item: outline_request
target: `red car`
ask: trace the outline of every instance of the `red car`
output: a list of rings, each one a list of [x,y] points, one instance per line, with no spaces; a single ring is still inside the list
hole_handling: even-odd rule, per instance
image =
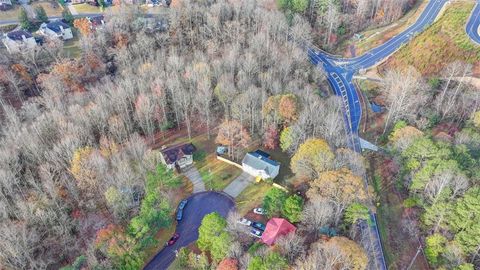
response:
[[[171,239],[167,241],[166,245],[169,246],[170,246],[176,243],[176,242],[179,238],[181,236],[177,233],[176,233],[170,238]]]

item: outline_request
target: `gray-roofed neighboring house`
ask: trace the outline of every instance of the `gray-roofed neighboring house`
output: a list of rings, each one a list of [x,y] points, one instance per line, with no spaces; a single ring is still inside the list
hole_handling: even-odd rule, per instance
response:
[[[73,38],[73,34],[70,26],[58,20],[59,21],[53,21],[48,23],[44,23],[40,26],[40,30],[43,34],[48,36],[53,37],[59,38],[63,40],[68,40]]]
[[[244,171],[253,176],[258,177],[262,179],[274,179],[278,175],[280,167],[279,163],[269,158],[269,155],[262,151],[258,150],[254,152],[250,152],[246,154],[242,161],[242,167]]]
[[[9,53],[13,53],[20,52],[26,49],[33,48],[36,46],[36,42],[33,36],[29,32],[22,30],[16,30],[18,31],[13,31],[6,34],[4,36],[3,42]]]

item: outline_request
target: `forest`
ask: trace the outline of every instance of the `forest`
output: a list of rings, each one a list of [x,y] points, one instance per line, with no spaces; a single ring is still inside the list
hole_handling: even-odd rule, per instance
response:
[[[48,39],[44,45],[20,54],[0,54],[1,128],[0,145],[0,266],[6,269],[141,269],[151,256],[147,251],[161,245],[155,238],[158,232],[173,226],[174,202],[183,189],[182,178],[162,166],[157,148],[169,132],[185,129],[187,138],[192,139],[195,126],[202,125],[208,136],[229,147],[229,159],[239,160],[252,141],[260,141],[264,149],[280,149],[291,159],[290,166],[300,195],[270,188],[261,203],[271,216],[282,216],[299,226],[297,233],[284,237],[273,250],[256,244],[238,224],[238,212],[226,218],[212,213],[203,219],[197,244],[200,255],[182,248],[175,264],[182,269],[372,269],[372,251],[369,247],[370,238],[361,227],[370,221],[369,210],[381,209],[383,202],[375,180],[390,181],[401,195],[403,214],[410,217],[399,225],[413,239],[419,239],[429,266],[436,269],[476,269],[480,264],[480,214],[478,178],[480,139],[480,93],[469,81],[476,67],[461,61],[450,62],[440,73],[426,77],[410,66],[399,66],[381,72],[382,81],[367,94],[385,109],[366,130],[365,135],[383,147],[383,152],[365,156],[348,149],[341,101],[332,94],[322,70],[312,65],[300,43],[307,42],[332,50],[341,42],[361,30],[394,22],[416,5],[413,0],[290,0],[268,1],[186,0],[168,10],[168,17],[154,18],[169,26],[155,29],[148,27],[143,9],[130,5],[122,6],[121,14],[106,13],[106,26],[94,30],[87,28],[85,20],[77,19],[72,23],[80,36],[81,54],[78,58],[67,58],[60,40]]]

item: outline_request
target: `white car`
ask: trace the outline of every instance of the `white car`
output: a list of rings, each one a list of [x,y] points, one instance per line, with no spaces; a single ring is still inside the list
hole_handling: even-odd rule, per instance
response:
[[[255,229],[252,229],[250,232],[251,235],[258,238],[261,238],[263,232],[259,230]]]
[[[240,218],[238,221],[239,223],[243,225],[250,226],[252,223],[253,222],[245,218]]]
[[[253,211],[255,214],[264,215],[266,214],[266,211],[262,208],[254,208]]]

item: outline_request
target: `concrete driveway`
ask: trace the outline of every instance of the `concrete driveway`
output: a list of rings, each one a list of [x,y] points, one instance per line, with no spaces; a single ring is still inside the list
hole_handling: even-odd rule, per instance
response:
[[[243,173],[239,176],[228,185],[223,191],[234,198],[236,198],[246,187],[252,183],[254,183],[254,177],[245,172],[241,172]]]
[[[195,166],[190,166],[190,167],[182,169],[182,174],[184,175],[192,182],[193,186],[193,193],[201,192],[206,190],[205,185],[201,176],[198,170],[197,170]]]
[[[202,192],[194,194],[188,198],[188,203],[184,209],[183,219],[177,225],[176,231],[180,236],[179,240],[174,245],[164,248],[158,253],[152,259],[144,268],[144,270],[166,270],[175,259],[175,251],[190,244],[198,239],[198,229],[204,216],[212,212],[216,212],[225,217],[228,215],[229,211],[234,209],[235,204],[229,196],[225,194],[217,192]]]

